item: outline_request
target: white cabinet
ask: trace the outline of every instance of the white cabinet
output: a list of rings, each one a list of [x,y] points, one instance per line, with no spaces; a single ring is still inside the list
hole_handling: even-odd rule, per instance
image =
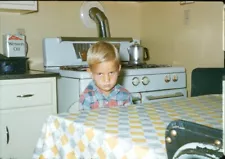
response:
[[[11,12],[9,11],[17,12],[26,13],[31,12],[39,10],[38,9],[37,1],[0,1],[0,11],[6,11]]]
[[[9,159],[7,158],[24,159],[31,159],[33,154],[34,149],[37,143],[38,139],[41,134],[41,130],[44,123],[47,118],[50,114],[56,114],[57,110],[56,93],[56,77],[46,77],[42,78],[36,78],[5,80],[0,80],[0,158]]]

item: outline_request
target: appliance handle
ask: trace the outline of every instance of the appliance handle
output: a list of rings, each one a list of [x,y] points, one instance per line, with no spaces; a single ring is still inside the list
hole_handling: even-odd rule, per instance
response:
[[[115,38],[109,37],[102,38],[100,37],[59,37],[60,41],[61,42],[65,41],[74,42],[89,42],[91,41],[95,43],[96,42],[101,40],[113,42],[119,42],[126,41],[133,42],[133,38],[129,37],[113,37]]]
[[[31,97],[35,95],[33,94],[25,94],[23,95],[17,95],[18,98],[22,98]]]
[[[144,51],[145,57],[144,55],[144,60],[149,60],[149,58],[150,58],[148,49],[144,47]]]
[[[168,98],[180,97],[184,96],[184,94],[180,92],[175,92],[177,93],[164,95],[156,96],[147,96],[146,98],[149,100],[163,99]]]
[[[9,130],[7,126],[6,127],[6,132],[7,140],[7,144],[8,144],[10,139]]]

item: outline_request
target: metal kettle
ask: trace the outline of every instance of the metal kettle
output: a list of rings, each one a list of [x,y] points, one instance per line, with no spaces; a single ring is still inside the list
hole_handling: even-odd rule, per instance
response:
[[[146,60],[150,59],[149,58],[148,48],[147,50],[147,48],[142,46],[136,42],[137,43],[135,43],[128,48],[129,58],[129,62],[127,63],[132,64],[144,64]]]

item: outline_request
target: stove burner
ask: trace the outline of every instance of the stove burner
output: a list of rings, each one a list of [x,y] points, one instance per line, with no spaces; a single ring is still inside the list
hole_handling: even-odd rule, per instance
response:
[[[122,64],[122,68],[132,68],[136,69],[141,68],[153,68],[168,67],[173,67],[171,65],[157,64]]]

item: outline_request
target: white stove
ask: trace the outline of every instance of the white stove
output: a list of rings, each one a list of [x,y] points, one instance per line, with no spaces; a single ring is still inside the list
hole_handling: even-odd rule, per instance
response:
[[[162,100],[167,100],[177,98],[183,98],[187,97],[186,84],[186,73],[184,67],[175,67],[168,65],[147,64],[137,65],[128,65],[129,58],[128,54],[127,49],[134,41],[130,42],[128,38],[119,39],[118,37],[114,39],[109,39],[110,42],[115,43],[120,46],[120,51],[122,66],[119,78],[117,82],[126,88],[126,89],[132,93],[134,103],[140,103],[152,102]],[[66,38],[45,38],[44,41],[44,62],[45,70],[49,72],[55,72],[59,73],[61,77],[57,80],[58,100],[58,113],[67,112],[71,112],[78,111],[79,105],[79,96],[83,91],[92,79],[89,74],[86,70],[88,66],[87,65],[86,61],[83,61],[77,52],[79,52],[74,45],[91,44],[97,42],[99,39],[86,40],[86,38],[73,38],[73,40]],[[87,52],[88,48],[85,48]]]

